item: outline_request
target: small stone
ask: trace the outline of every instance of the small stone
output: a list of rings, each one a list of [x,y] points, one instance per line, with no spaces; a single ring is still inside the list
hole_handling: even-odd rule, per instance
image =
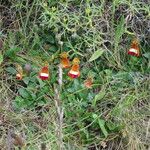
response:
[[[25,64],[24,69],[26,70],[24,71],[30,72],[31,70],[31,65],[29,64]]]

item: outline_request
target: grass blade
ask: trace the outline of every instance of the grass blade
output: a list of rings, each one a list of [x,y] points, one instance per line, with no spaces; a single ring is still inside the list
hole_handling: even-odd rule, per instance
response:
[[[99,50],[95,51],[89,60],[89,62],[96,60],[98,58],[103,54],[104,50]]]

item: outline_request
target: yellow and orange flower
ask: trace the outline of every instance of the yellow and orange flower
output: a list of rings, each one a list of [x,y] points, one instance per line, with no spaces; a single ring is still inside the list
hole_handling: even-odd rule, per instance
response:
[[[16,77],[17,80],[22,80],[23,76],[23,70],[21,66],[22,65],[16,64],[16,68],[17,72]]]
[[[62,52],[60,56],[61,58],[61,63],[60,61],[62,68],[69,68],[71,66],[70,63],[70,62],[68,58],[68,53],[67,52],[63,52],[63,54]]]
[[[91,88],[93,83],[93,79],[90,77],[88,77],[84,82],[84,86],[87,88]]]
[[[129,50],[128,49],[128,54],[134,56],[139,57],[140,55],[140,49],[139,44],[137,39],[134,39],[131,44],[131,46]]]
[[[80,76],[79,65],[80,62],[78,58],[74,58],[73,60],[73,64],[70,71],[68,72],[68,76],[72,78],[78,78]]]
[[[48,65],[46,65],[43,67],[42,68],[39,73],[39,78],[42,80],[47,80],[49,77],[49,72]]]

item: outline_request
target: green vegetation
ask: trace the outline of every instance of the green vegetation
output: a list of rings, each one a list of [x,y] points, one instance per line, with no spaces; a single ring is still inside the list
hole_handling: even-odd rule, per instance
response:
[[[149,149],[150,137],[150,101],[149,103],[150,95],[150,35],[149,27],[150,23],[150,9],[148,1],[114,0],[115,1],[101,0],[32,0],[0,0],[0,149],[10,149],[13,147],[17,150],[21,147],[22,149],[33,150],[44,150],[45,148],[55,150],[65,149],[68,150],[96,150],[100,149],[105,150],[126,150],[145,150]],[[59,67],[60,59],[60,54],[65,51],[68,52],[71,62],[75,56],[80,59],[80,77],[76,79],[70,79],[67,74],[69,69],[62,69]],[[131,42],[135,37],[139,40],[140,48],[140,57],[135,57],[127,54]],[[49,80],[44,81],[38,78],[38,73],[45,62],[49,63],[50,76]],[[16,64],[23,68],[23,80],[16,80]],[[92,88],[87,88],[84,86],[84,82],[89,76],[93,78]]]

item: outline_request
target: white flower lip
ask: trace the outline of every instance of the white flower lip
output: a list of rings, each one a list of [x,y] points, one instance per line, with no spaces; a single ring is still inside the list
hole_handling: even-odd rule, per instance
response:
[[[45,77],[49,77],[49,74],[45,73],[40,73],[40,76]]]
[[[74,71],[71,70],[69,73],[74,75],[78,75],[79,73],[80,72]]]
[[[16,75],[17,77],[21,77],[21,74],[17,73]]]
[[[134,48],[130,48],[129,51],[130,52],[132,52],[138,54],[138,51],[135,49]]]

